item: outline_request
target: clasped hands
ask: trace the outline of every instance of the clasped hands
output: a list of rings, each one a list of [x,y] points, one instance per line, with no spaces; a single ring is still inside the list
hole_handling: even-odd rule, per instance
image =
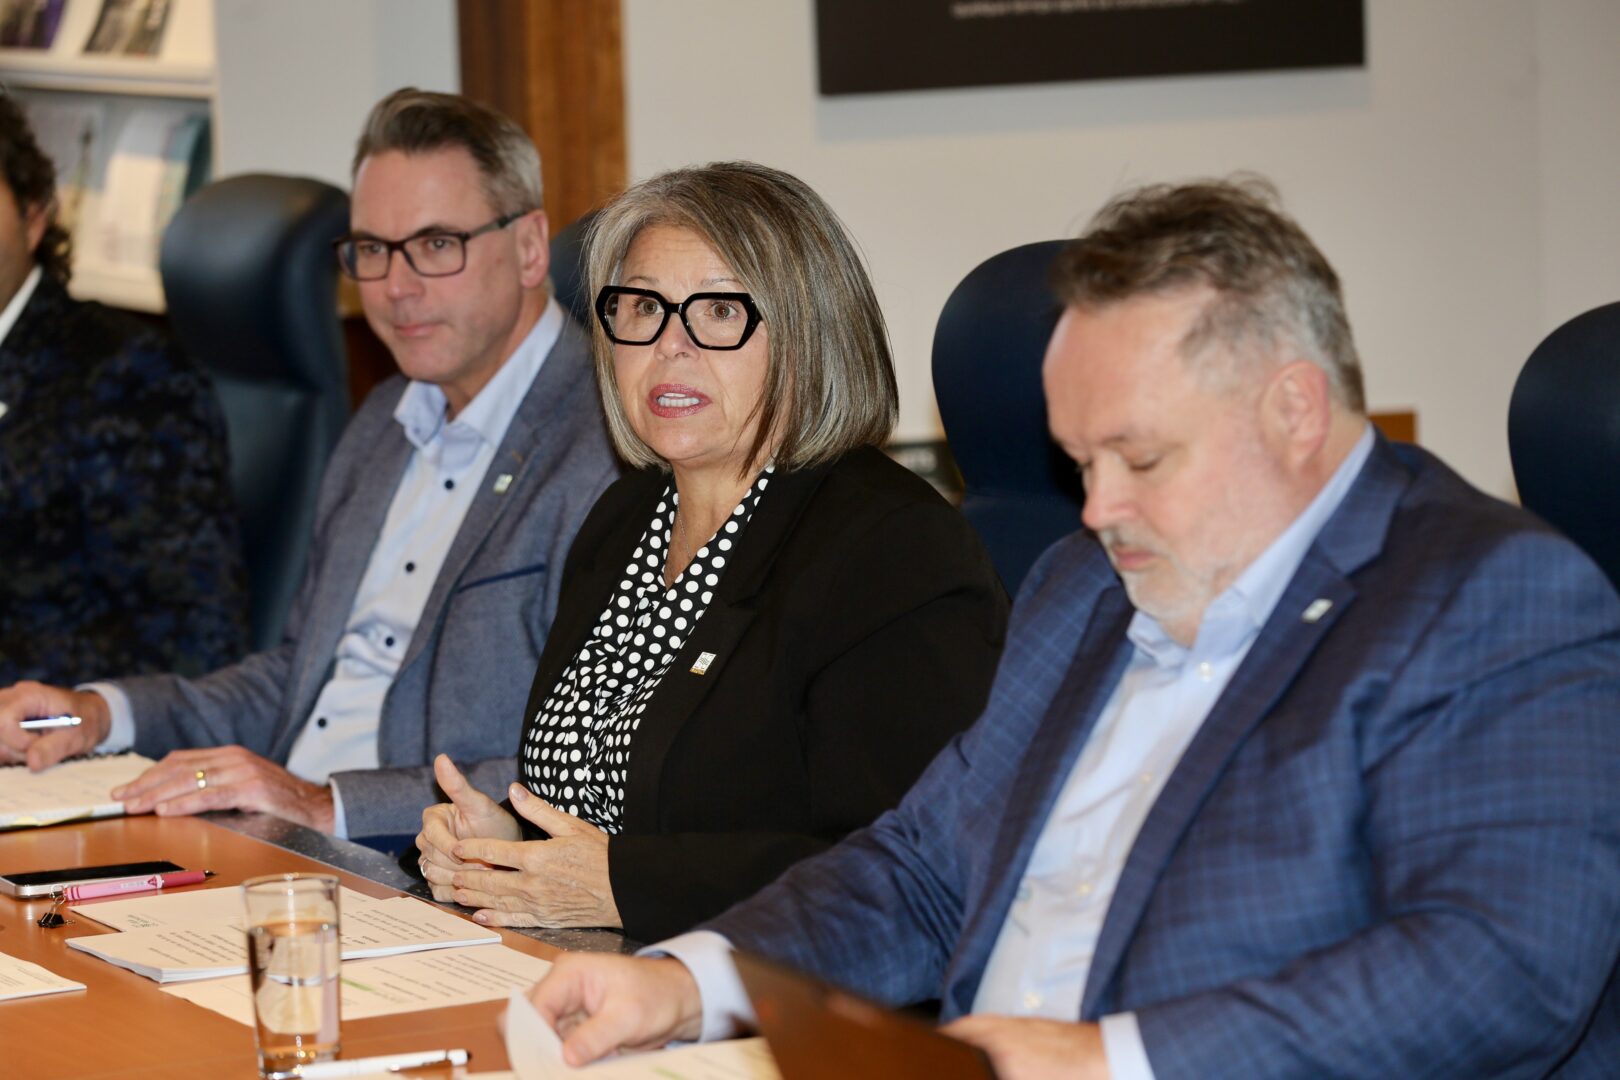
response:
[[[440,754],[434,761],[435,778],[451,802],[426,808],[417,842],[422,870],[435,900],[476,908],[473,919],[486,925],[524,927],[622,927],[622,921],[613,898],[608,867],[608,835],[595,826],[546,803],[520,783],[510,785],[511,804],[518,814],[547,833],[551,839],[523,841],[520,820],[471,785],[446,755]]]
[[[238,745],[219,747],[173,751],[128,784],[112,790],[109,797],[122,802],[127,814],[155,813],[160,816],[177,816],[224,809],[267,812],[330,834],[336,825],[332,789],[303,780],[280,766]],[[71,756],[90,753],[106,738],[112,722],[106,701],[95,692],[71,690],[25,681],[0,692],[0,762],[24,762],[36,772]],[[82,725],[36,733],[22,730],[18,725],[26,717],[73,713],[83,718]]]

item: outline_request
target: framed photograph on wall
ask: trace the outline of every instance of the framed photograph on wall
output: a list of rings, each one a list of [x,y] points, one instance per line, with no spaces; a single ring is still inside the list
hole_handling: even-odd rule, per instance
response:
[[[1364,65],[1365,59],[1364,0],[924,0],[815,0],[820,94],[830,95],[1191,74]]]

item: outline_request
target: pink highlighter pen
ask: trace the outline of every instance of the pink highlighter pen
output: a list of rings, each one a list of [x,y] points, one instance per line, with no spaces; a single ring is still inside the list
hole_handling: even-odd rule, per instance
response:
[[[125,894],[159,890],[168,887],[176,887],[201,883],[213,875],[213,871],[197,870],[74,885],[64,890],[64,899],[71,902]]]

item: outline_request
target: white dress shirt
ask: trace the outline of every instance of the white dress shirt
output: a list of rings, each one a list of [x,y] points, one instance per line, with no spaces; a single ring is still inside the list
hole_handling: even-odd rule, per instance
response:
[[[36,264],[0,312],[0,344],[4,341],[34,293],[42,276],[42,268]]]
[[[1313,501],[1206,610],[1191,648],[1175,643],[1153,617],[1137,611],[1127,630],[1133,653],[1038,837],[978,989],[972,1012],[1068,1020],[1077,1019],[1094,952],[1116,885],[1141,827],[1170,775],[1252,645],[1322,527],[1340,505],[1372,450],[1370,426]],[[745,993],[727,957],[730,945],[718,934],[699,932],[678,937],[650,949],[678,957],[693,971],[704,1001],[704,1038],[724,1037],[753,1019]],[[1100,1030],[1114,1080],[1151,1080],[1152,1075],[1133,1012],[1103,1017]]]
[[[561,332],[563,312],[554,300],[550,300],[531,332],[485,386],[452,420],[447,418],[447,398],[438,385],[411,380],[393,412],[413,450],[401,475],[335,653],[332,675],[321,690],[291,750],[286,767],[293,775],[324,785],[333,773],[379,767],[377,739],[384,699],[406,653],[435,580],[510,423]],[[134,744],[134,723],[127,697],[113,684],[97,683],[87,686],[108,699],[113,721],[111,733],[99,750],[118,750]],[[346,837],[346,822],[339,785],[333,784],[336,836]]]

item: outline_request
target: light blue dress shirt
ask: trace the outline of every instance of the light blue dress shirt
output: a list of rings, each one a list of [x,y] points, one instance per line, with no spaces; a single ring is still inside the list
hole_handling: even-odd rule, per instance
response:
[[[1134,649],[1127,668],[1104,707],[1037,840],[975,997],[973,1012],[1067,1020],[1077,1018],[1094,952],[1118,880],[1141,828],[1170,775],[1255,640],[1319,532],[1340,505],[1371,452],[1374,440],[1370,426],[1309,506],[1207,607],[1191,648],[1173,642],[1156,620],[1138,610],[1126,631]],[[704,1001],[704,1038],[722,1037],[753,1020],[745,993],[726,955],[730,945],[718,934],[697,931],[654,946],[654,950],[678,957],[693,971]],[[1153,1080],[1134,1014],[1122,1013],[1102,1018],[1101,1030],[1109,1066],[1115,1080]]]
[[[333,668],[289,754],[287,771],[313,783],[325,784],[332,773],[378,768],[377,738],[384,699],[406,653],[434,582],[510,423],[561,332],[564,315],[555,300],[550,300],[533,329],[480,392],[452,419],[447,418],[447,399],[438,385],[411,380],[397,403],[393,414],[413,448],[390,505],[335,653]],[[118,750],[134,744],[134,723],[127,697],[112,683],[87,685],[107,699],[114,724],[101,750]],[[347,837],[340,786],[333,784],[336,836]]]

